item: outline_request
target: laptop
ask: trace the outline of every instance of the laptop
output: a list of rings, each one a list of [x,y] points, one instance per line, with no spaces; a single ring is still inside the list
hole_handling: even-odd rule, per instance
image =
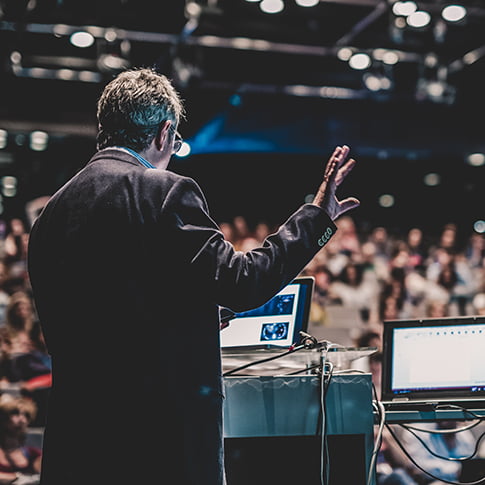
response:
[[[258,350],[263,349],[288,349],[292,344],[301,342],[300,330],[306,332],[308,325],[310,308],[314,287],[314,278],[310,276],[296,278],[276,295],[260,307],[242,313],[234,313],[231,318],[227,317],[227,308],[226,310],[225,323],[221,328],[220,334],[221,346],[223,353]]]
[[[381,401],[386,410],[433,410],[439,405],[453,405],[468,409],[476,409],[485,408],[485,316],[454,317],[394,320],[384,322],[381,391]]]

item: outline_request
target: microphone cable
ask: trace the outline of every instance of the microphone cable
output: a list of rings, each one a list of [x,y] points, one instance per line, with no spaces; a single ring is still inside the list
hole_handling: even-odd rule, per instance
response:
[[[234,368],[223,373],[222,376],[225,377],[255,365],[257,365],[278,359],[287,356],[296,352],[304,349],[308,350],[313,349],[319,347],[326,348],[330,342],[326,341],[318,342],[316,338],[306,333],[307,332],[300,331],[300,335],[303,337],[301,341],[302,343],[298,345],[294,344],[290,346],[288,350],[280,354],[275,355],[244,364],[240,366]]]

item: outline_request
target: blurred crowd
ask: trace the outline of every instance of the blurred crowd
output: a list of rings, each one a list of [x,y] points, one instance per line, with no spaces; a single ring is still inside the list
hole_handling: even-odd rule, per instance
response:
[[[364,233],[360,232],[351,216],[343,216],[337,221],[338,232],[301,273],[315,277],[315,287],[310,315],[310,327],[322,329],[340,327],[349,330],[348,337],[356,344],[378,343],[384,321],[395,319],[479,315],[485,315],[485,236],[472,230],[467,234],[460,233],[458,225],[451,223],[444,225],[438,234],[427,234],[425,228],[413,227],[398,234],[390,234],[385,227],[374,227]],[[238,216],[232,221],[223,223],[221,227],[230,241],[239,249],[244,251],[256,246],[276,228],[260,223],[251,229],[243,217]]]
[[[362,232],[350,216],[343,216],[337,222],[338,232],[302,272],[301,276],[314,276],[315,282],[309,329],[320,337],[334,336],[335,343],[360,347],[376,346],[379,350],[369,364],[378,361],[384,320],[394,319],[477,315],[485,315],[485,235],[473,231],[463,234],[455,223],[445,224],[439,234],[429,235],[425,228],[413,227],[398,234],[392,234],[384,227],[375,227]],[[51,364],[35,309],[27,269],[27,248],[31,219],[13,218],[6,221],[0,219],[0,398],[8,397],[31,402],[36,411],[29,413],[28,427],[44,426],[47,397],[51,382]],[[220,222],[221,229],[237,250],[246,251],[258,246],[266,237],[277,229],[262,221],[250,226],[243,216],[235,216],[233,220]],[[373,373],[376,382],[379,378],[378,373]]]
[[[337,222],[338,230],[335,235],[302,272],[301,276],[314,276],[315,285],[309,319],[309,333],[316,337],[339,345],[355,347],[377,347],[377,352],[349,363],[351,368],[371,372],[377,397],[380,392],[382,337],[385,320],[433,318],[478,315],[485,315],[485,236],[476,232],[463,233],[455,223],[445,224],[437,234],[428,234],[425,228],[412,227],[399,234],[391,234],[386,227],[375,227],[366,232],[360,231],[351,216],[343,216]],[[485,446],[478,446],[484,430],[479,420],[469,427],[454,421],[438,421],[434,423],[420,423],[414,435],[399,427],[393,431],[406,451],[421,467],[415,466],[386,428],[383,434],[376,467],[376,485],[443,485],[447,483],[458,483],[464,478],[461,457],[473,457],[477,467],[467,481],[483,476],[485,469]],[[226,236],[238,249],[245,251],[260,244],[265,237],[276,229],[259,222],[252,230],[242,216],[222,225]]]

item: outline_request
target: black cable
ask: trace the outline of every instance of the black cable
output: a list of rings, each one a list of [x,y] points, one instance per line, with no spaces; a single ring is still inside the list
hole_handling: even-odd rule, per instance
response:
[[[417,463],[415,459],[411,456],[397,437],[389,424],[386,423],[385,425],[391,435],[399,447],[410,461],[421,471],[430,477],[436,480],[454,485],[476,485],[485,484],[485,477],[475,481],[467,482],[460,482],[449,480],[436,476],[423,468],[422,466]]]
[[[416,432],[411,428],[404,428],[410,433],[417,439],[430,454],[436,457],[444,460],[453,461],[459,461],[457,462],[466,461],[472,459],[476,455],[478,451],[478,445],[481,439],[485,433],[484,433],[478,438],[476,443],[474,452],[469,456],[460,457],[456,457],[442,456],[430,449],[430,448]]]
[[[230,370],[223,373],[223,377],[234,374],[234,373],[252,366],[271,361],[291,354],[300,350],[306,349],[307,350],[317,348],[328,348],[329,342],[325,340],[320,342],[318,342],[316,338],[306,333],[306,332],[301,331],[299,332],[302,337],[301,344],[297,345],[293,344],[286,352],[273,356],[248,363]]]
[[[290,349],[283,353],[248,363],[235,368],[230,370],[223,373],[223,377],[230,375],[252,366],[271,361],[286,356],[303,349],[308,348],[304,345],[300,345]]]
[[[319,363],[305,368],[299,369],[299,370],[284,374],[282,375],[288,376],[295,375],[315,369],[321,368],[321,364]]]
[[[476,422],[466,426],[460,428],[448,429],[436,429],[432,430],[411,425],[404,423],[400,423],[400,426],[406,429],[413,429],[414,431],[418,431],[426,433],[435,434],[452,434],[472,429],[482,423],[478,419]]]
[[[480,435],[477,439],[475,446],[474,452],[470,456],[458,457],[446,457],[442,456],[430,449],[430,448],[416,432],[411,428],[404,428],[410,433],[418,439],[418,440],[427,450],[430,454],[436,457],[444,460],[453,461],[459,461],[457,462],[466,461],[472,459],[478,452],[479,444],[481,440],[485,434],[485,432]],[[434,430],[426,430],[430,433]],[[420,430],[423,431],[425,430]]]
[[[462,411],[466,414],[470,415],[472,418],[477,419],[482,421],[485,420],[485,415],[478,415],[472,411],[471,411],[463,406],[449,403],[451,404],[440,404],[436,405],[435,409],[439,410],[439,409],[443,410],[450,409],[457,409]]]

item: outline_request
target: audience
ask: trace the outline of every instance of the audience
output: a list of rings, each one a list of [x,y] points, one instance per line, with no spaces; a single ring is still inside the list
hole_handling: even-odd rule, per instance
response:
[[[28,294],[23,291],[17,291],[10,296],[6,311],[6,326],[10,334],[15,351],[22,352],[28,352],[31,347],[31,334],[36,318],[32,300]]]
[[[0,484],[31,485],[37,485],[40,480],[41,461],[42,453],[41,449],[27,444],[28,429],[37,412],[35,403],[25,398],[18,398],[3,394],[0,398]]]
[[[474,456],[477,438],[470,429],[458,430],[464,427],[463,423],[452,420],[441,420],[430,423],[420,423],[417,430],[411,428],[411,432],[403,433],[402,438],[406,449],[420,468],[408,463],[407,468],[408,472],[419,485],[443,485],[450,482],[459,482],[462,466],[460,459],[469,458]],[[433,475],[435,479],[431,478],[429,474]],[[421,469],[427,470],[425,474]]]
[[[315,288],[309,321],[321,328],[328,324],[328,310],[338,308],[342,327],[349,331],[349,340],[360,346],[377,346],[379,351],[374,358],[358,363],[363,369],[372,370],[374,381],[378,382],[379,359],[381,350],[380,340],[384,321],[393,319],[480,315],[485,315],[485,236],[471,231],[462,235],[457,224],[445,224],[437,234],[429,234],[424,227],[402,228],[402,232],[392,234],[388,228],[379,225],[361,232],[351,217],[345,216],[338,222],[339,232],[303,271],[302,276],[315,276]],[[4,227],[0,241],[0,414],[8,412],[3,409],[14,404],[1,404],[6,399],[22,399],[37,408],[22,425],[42,426],[46,394],[51,384],[50,377],[51,362],[43,341],[42,332],[31,297],[30,285],[26,271],[26,246],[30,224],[25,224],[20,216],[7,220],[0,220],[0,228]],[[276,229],[264,220],[249,224],[243,215],[235,215],[230,222],[221,222],[221,227],[227,239],[242,251],[247,251]],[[11,482],[15,476],[2,461],[3,453],[0,448],[0,485]],[[391,474],[396,480],[402,467],[397,465],[381,475],[382,483],[392,483]],[[38,469],[30,462],[29,467],[14,471],[37,473]],[[2,473],[10,473],[4,480]],[[43,391],[41,400],[37,391]],[[23,446],[19,438],[19,447]]]

